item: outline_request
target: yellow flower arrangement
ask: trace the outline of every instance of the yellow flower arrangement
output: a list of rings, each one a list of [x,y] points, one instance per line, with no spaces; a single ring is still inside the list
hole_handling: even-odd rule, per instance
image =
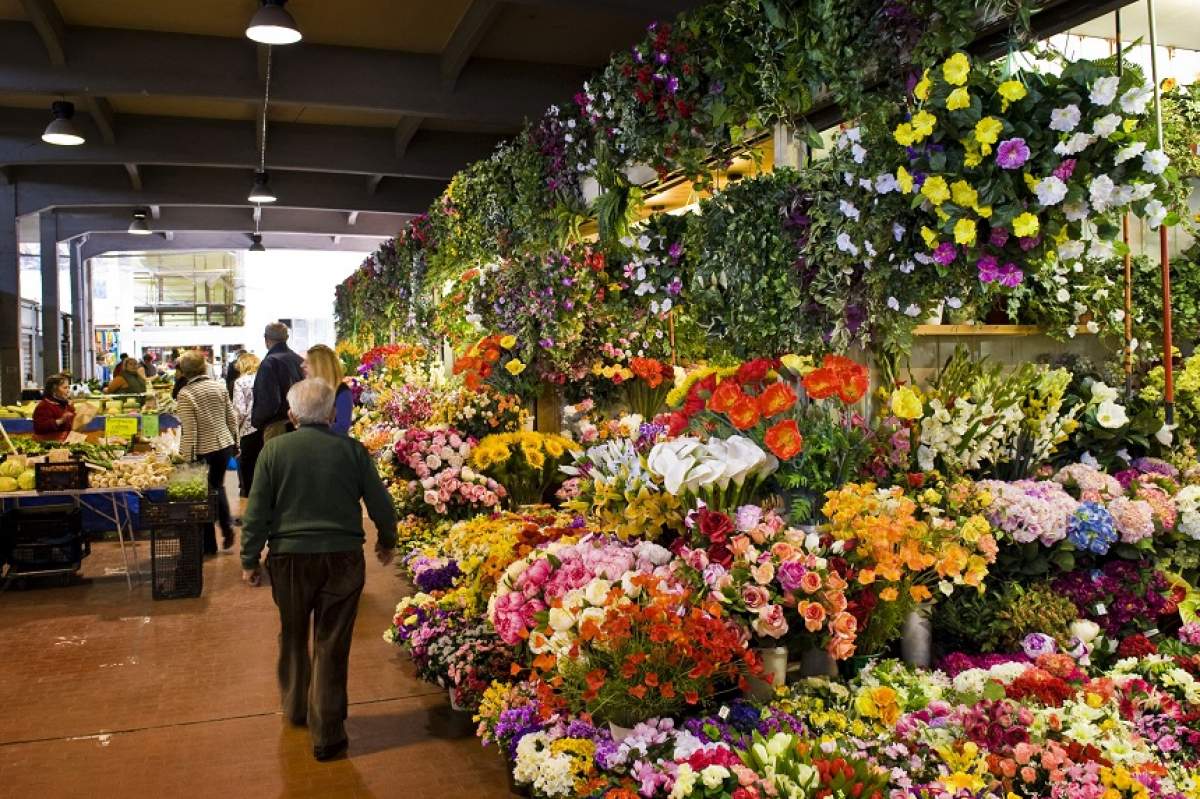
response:
[[[563,436],[528,431],[485,436],[471,453],[471,465],[503,484],[515,505],[540,503],[546,491],[558,476],[558,469],[567,453],[579,450],[579,445]]]

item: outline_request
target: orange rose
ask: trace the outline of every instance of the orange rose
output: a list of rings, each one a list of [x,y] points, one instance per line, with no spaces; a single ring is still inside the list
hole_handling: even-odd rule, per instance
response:
[[[817,632],[822,629],[826,616],[826,611],[820,604],[813,602],[803,602],[798,604],[797,608],[805,624],[806,628],[809,632]]]
[[[821,588],[822,582],[820,574],[814,571],[808,571],[802,577],[800,581],[800,587],[806,594],[813,594]]]
[[[734,427],[739,430],[746,430],[758,424],[760,417],[757,405],[752,398],[742,395],[728,412],[730,420]],[[719,392],[721,387],[717,387]]]
[[[836,636],[847,638],[853,638],[857,631],[857,620],[851,613],[842,612],[837,614],[832,618],[831,627]]]
[[[764,418],[770,418],[785,412],[794,406],[797,400],[797,396],[787,383],[777,382],[769,386],[757,399],[760,412]]]
[[[795,420],[789,419],[780,422],[768,429],[764,439],[767,446],[776,457],[783,461],[789,460],[799,454],[803,447],[803,437]]]
[[[845,660],[849,658],[854,654],[856,647],[853,639],[841,637],[836,637],[829,643],[828,650],[835,660]]]
[[[727,380],[719,384],[713,392],[708,403],[708,409],[720,413],[728,413],[737,402],[746,398],[741,389],[735,382]]]

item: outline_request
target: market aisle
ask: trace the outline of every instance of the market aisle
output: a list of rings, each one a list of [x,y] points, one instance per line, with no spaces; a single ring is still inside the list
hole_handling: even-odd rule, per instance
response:
[[[121,563],[117,546],[97,543],[84,568],[85,583],[69,587],[4,592],[0,604],[0,794],[15,797],[144,797],[321,796],[506,797],[504,770],[494,750],[483,750],[472,736],[470,720],[449,710],[446,695],[415,679],[409,661],[380,639],[402,585],[392,570],[370,561],[355,634],[350,677],[350,759],[324,764],[313,761],[307,732],[288,729],[279,715],[274,675],[277,623],[268,588],[250,590],[241,585],[238,561],[226,553],[206,563],[204,595],[199,599],[153,602],[147,585],[129,594],[123,578],[105,573]]]

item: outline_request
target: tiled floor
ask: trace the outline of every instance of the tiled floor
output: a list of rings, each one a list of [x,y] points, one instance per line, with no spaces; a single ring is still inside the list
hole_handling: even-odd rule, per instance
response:
[[[314,762],[307,731],[288,728],[279,714],[274,674],[277,620],[268,588],[250,589],[241,584],[237,557],[224,553],[205,563],[205,590],[199,599],[152,602],[148,584],[129,592],[123,577],[109,573],[121,560],[115,544],[96,544],[76,585],[0,593],[0,797],[65,797],[395,797],[507,797],[503,767],[494,749],[483,750],[473,737],[469,718],[449,710],[445,693],[417,680],[401,652],[380,640],[402,586],[394,571],[368,559],[367,581],[356,626],[350,673],[350,758],[325,764]],[[149,545],[139,546],[144,561]]]

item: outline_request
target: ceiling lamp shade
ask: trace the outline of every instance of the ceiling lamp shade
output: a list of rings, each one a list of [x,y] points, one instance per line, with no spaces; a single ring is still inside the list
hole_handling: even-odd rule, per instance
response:
[[[255,203],[272,203],[278,199],[269,187],[269,177],[266,171],[256,171],[253,185],[248,196],[249,201]]]
[[[63,146],[71,146],[82,145],[85,141],[85,137],[73,121],[74,111],[73,103],[65,101],[54,101],[51,106],[53,117],[42,135],[42,140],[46,143]]]
[[[128,233],[135,235],[148,235],[152,232],[147,222],[147,216],[146,211],[133,211],[133,219],[128,228]]]
[[[247,38],[263,44],[274,45],[292,44],[301,40],[302,35],[293,18],[284,8],[286,0],[262,0],[262,5],[254,15],[245,31]]]
[[[252,252],[265,252],[266,249],[262,242],[262,236],[258,233],[253,233],[251,236],[251,244],[247,251]]]

